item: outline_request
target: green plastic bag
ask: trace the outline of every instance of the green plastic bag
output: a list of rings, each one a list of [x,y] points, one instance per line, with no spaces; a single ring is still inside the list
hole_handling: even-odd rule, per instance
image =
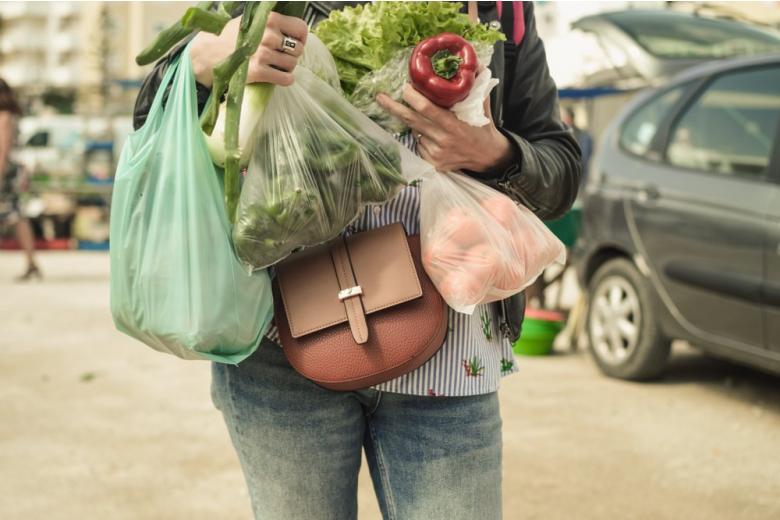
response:
[[[186,359],[206,359],[235,365],[253,353],[268,327],[273,311],[271,283],[266,270],[248,275],[237,259],[230,239],[231,229],[224,206],[221,186],[198,122],[195,82],[188,47],[165,74],[144,126],[127,137],[119,162],[113,191],[110,226],[111,310],[116,328],[153,348]],[[163,94],[171,82],[172,86],[164,110],[162,106]]]

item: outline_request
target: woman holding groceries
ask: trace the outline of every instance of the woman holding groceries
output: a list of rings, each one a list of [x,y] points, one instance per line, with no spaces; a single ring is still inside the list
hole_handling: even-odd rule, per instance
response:
[[[411,372],[375,386],[352,391],[329,390],[294,371],[279,345],[279,336],[274,326],[252,356],[237,366],[213,363],[212,398],[224,417],[245,475],[256,519],[357,519],[357,482],[363,448],[384,519],[500,519],[501,513],[502,425],[497,391],[502,377],[518,371],[506,331],[506,320],[497,304],[483,304],[471,316],[449,310],[448,331],[443,345],[426,363]],[[528,207],[541,219],[560,218],[575,200],[580,174],[580,152],[573,136],[560,120],[556,88],[549,74],[543,45],[537,33],[532,2],[479,2],[471,6],[481,21],[503,31],[507,40],[497,43],[490,68],[500,82],[485,107],[492,122],[482,127],[469,126],[407,84],[401,104],[381,94],[376,101],[412,129],[399,138],[440,171],[461,171]],[[250,63],[247,82],[267,82],[283,86],[293,84],[293,72],[307,42],[308,31],[335,10],[357,3],[309,2],[303,19],[271,13],[261,44]],[[409,235],[420,233],[419,187],[411,184],[386,204],[370,206],[346,231],[354,234],[400,221]],[[210,92],[212,67],[234,50],[238,22],[235,18],[219,36],[199,32],[190,48],[201,110]],[[184,48],[180,45],[160,61],[145,81],[136,103],[135,127],[142,125],[163,73],[173,57]],[[512,309],[522,317],[523,299],[515,299]]]

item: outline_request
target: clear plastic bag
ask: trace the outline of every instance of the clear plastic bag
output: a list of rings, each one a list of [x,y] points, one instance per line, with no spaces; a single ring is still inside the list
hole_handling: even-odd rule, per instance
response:
[[[298,63],[298,67],[304,67],[311,71],[319,78],[327,83],[332,88],[338,92],[342,92],[341,85],[335,60],[330,52],[325,45],[315,34],[310,32],[307,36],[306,43],[304,47],[304,51]]]
[[[242,189],[233,235],[236,252],[249,269],[258,269],[274,264],[300,247],[316,245],[336,237],[357,217],[366,204],[387,202],[415,176],[404,177],[404,172],[418,172],[425,163],[353,106],[337,91],[304,67],[296,67],[294,85],[276,88],[254,136],[252,157]]]
[[[204,359],[234,364],[253,354],[269,325],[273,312],[271,282],[266,271],[247,275],[234,253],[230,239],[230,224],[226,215],[220,181],[206,147],[198,119],[195,81],[187,47],[166,72],[144,125],[126,139],[118,165],[113,192],[110,223],[111,309],[116,328],[153,348],[186,359]],[[172,81],[169,97],[164,109],[161,103],[167,86]]]
[[[518,293],[531,284],[552,263],[564,263],[566,253],[564,245],[530,210],[516,204],[504,195],[467,176],[457,173],[435,173],[424,177],[421,189],[421,240],[424,268],[449,306],[459,312],[471,314],[477,305],[503,299]]]
[[[400,119],[393,116],[376,102],[376,98],[379,93],[385,93],[392,99],[398,102],[402,101],[402,89],[409,80],[408,67],[409,61],[413,48],[409,47],[398,51],[382,68],[364,75],[358,82],[349,98],[351,103],[387,131],[393,134],[400,134],[409,129]]]
[[[358,82],[349,99],[353,105],[390,133],[395,134],[402,134],[409,129],[403,122],[391,115],[376,102],[376,98],[379,93],[384,93],[397,102],[402,102],[403,87],[409,82],[409,59],[414,48],[410,47],[396,52],[390,60],[382,67],[363,76]],[[491,44],[479,42],[471,42],[477,54],[480,66],[487,67],[491,60],[494,49]]]
[[[241,116],[239,127],[238,147],[240,156],[240,166],[245,169],[250,161],[253,143],[252,139],[255,128],[261,122],[263,111],[256,107],[265,105],[268,98],[273,92],[273,87],[266,84],[255,84],[246,85],[242,101]],[[341,88],[335,61],[326,46],[313,34],[309,34],[304,50],[298,65],[306,67],[340,93]],[[221,103],[217,120],[211,134],[203,133],[210,153],[215,164],[221,168],[225,167],[225,146],[226,102]]]
[[[421,239],[424,268],[449,306],[459,312],[471,314],[477,305],[503,299],[518,293],[528,286],[552,263],[565,261],[565,247],[531,211],[514,203],[506,196],[467,176],[457,173],[437,173],[429,166],[415,170],[421,176]],[[399,134],[408,130],[404,123],[390,115],[374,100],[381,91],[397,101],[401,101],[403,89],[408,81],[408,62],[413,48],[407,48],[397,52],[383,67],[362,77],[350,97],[350,102],[389,132]],[[469,97],[452,107],[453,114],[468,124],[479,126],[489,123],[484,111],[484,100],[497,82],[490,74],[488,67],[493,53],[493,45],[473,42],[482,70]]]

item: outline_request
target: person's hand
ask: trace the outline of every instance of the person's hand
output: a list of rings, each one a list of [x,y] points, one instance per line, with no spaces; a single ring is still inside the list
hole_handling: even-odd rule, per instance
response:
[[[294,81],[293,72],[303,51],[308,33],[308,27],[302,19],[271,12],[260,44],[254,55],[250,59],[246,83],[265,82],[285,86],[291,85]],[[196,78],[199,83],[211,87],[213,80],[213,68],[235,50],[240,18],[235,18],[226,25],[220,35],[201,32],[194,39],[190,52]],[[284,53],[280,50],[285,36],[296,39],[298,43],[295,49]]]
[[[407,83],[403,92],[403,99],[408,103],[409,107],[394,101],[388,95],[380,94],[376,101],[387,111],[400,119],[411,128],[417,142],[419,154],[441,172],[467,170],[483,173],[503,169],[509,166],[513,158],[512,143],[496,128],[490,113],[489,98],[485,103],[485,112],[491,122],[483,127],[475,127],[461,121],[449,110],[441,108],[430,101]]]

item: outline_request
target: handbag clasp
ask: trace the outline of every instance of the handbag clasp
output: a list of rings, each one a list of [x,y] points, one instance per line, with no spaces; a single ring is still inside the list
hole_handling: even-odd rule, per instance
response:
[[[360,285],[345,289],[339,291],[338,296],[339,300],[342,301],[346,299],[362,295],[363,293],[362,288]]]

